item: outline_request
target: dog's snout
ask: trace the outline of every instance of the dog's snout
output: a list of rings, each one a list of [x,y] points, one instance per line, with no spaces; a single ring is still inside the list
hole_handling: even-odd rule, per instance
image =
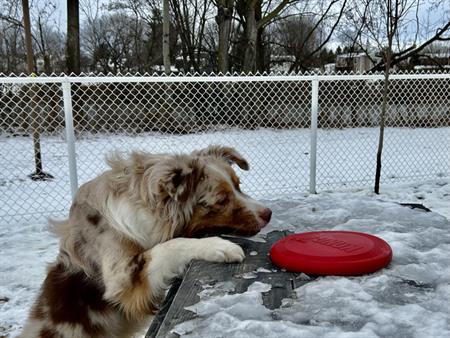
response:
[[[268,223],[270,221],[272,214],[272,210],[268,208],[266,208],[262,210],[259,216],[260,216],[260,218],[264,220],[264,221]]]

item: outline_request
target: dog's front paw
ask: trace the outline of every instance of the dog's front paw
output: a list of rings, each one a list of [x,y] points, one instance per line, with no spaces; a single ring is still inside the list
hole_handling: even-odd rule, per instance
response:
[[[213,237],[209,238],[204,238],[199,241],[202,241],[201,259],[212,262],[242,262],[245,257],[244,252],[240,246],[231,242],[227,240],[222,239],[218,237]]]

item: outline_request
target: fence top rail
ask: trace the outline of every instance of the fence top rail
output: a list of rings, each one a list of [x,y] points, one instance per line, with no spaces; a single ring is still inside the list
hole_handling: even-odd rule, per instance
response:
[[[361,80],[384,80],[384,74],[312,74],[310,75],[227,75],[223,76],[215,75],[185,76],[119,76],[39,76],[31,77],[21,76],[16,77],[12,76],[4,77],[0,77],[0,84],[19,84],[42,83],[147,83],[185,83],[208,82],[287,82],[310,81],[316,80],[319,81],[338,81]],[[450,73],[419,73],[415,74],[390,74],[390,80],[441,79],[450,79]]]

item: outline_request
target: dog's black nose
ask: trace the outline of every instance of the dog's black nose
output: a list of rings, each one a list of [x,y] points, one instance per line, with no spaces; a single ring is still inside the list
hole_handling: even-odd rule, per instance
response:
[[[268,223],[270,221],[272,214],[272,213],[271,209],[268,208],[264,208],[266,209],[263,209],[259,216],[261,216],[259,217]]]

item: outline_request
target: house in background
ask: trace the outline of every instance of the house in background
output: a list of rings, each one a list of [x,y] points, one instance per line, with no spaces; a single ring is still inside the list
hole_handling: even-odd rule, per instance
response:
[[[272,55],[270,56],[271,66],[271,71],[275,73],[288,73],[290,70],[291,66],[295,61],[295,56],[293,55]]]
[[[361,52],[353,52],[337,55],[335,69],[336,71],[347,72],[363,73],[368,71],[374,66],[374,62],[378,62],[381,58],[374,55],[370,55],[370,56],[365,53]]]
[[[324,65],[324,73],[327,74],[331,74],[335,72],[336,72],[336,63],[329,63]]]
[[[414,70],[441,70],[446,69],[446,70],[450,69],[450,52],[441,52],[437,53],[425,53],[416,57],[414,61],[415,65],[414,66]],[[411,57],[410,60],[411,63]]]

